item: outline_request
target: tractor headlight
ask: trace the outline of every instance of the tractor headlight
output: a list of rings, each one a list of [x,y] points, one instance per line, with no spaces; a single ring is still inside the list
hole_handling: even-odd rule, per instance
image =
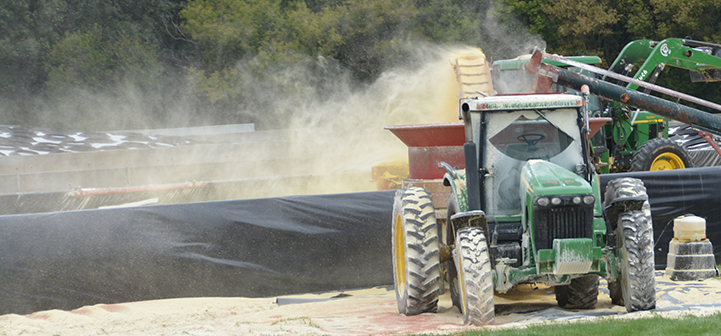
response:
[[[574,196],[572,200],[573,204],[577,205],[581,203],[582,200],[580,196]]]
[[[556,206],[561,204],[562,200],[560,199],[561,198],[555,197],[551,199],[551,204],[552,204]]]
[[[544,207],[549,205],[549,199],[545,197],[541,197],[537,199],[536,202],[539,206],[543,206]]]
[[[588,205],[590,205],[594,203],[595,199],[596,198],[592,195],[587,195],[583,197],[583,202]]]

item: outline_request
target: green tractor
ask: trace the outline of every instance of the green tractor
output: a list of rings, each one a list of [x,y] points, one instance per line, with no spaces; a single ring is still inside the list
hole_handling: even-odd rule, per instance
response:
[[[650,171],[676,169],[692,167],[713,166],[721,164],[721,153],[714,149],[719,139],[709,135],[707,136],[691,126],[680,123],[676,123],[651,112],[632,108],[618,102],[610,102],[604,112],[604,116],[612,117],[613,121],[606,129],[609,151],[611,172],[626,171]],[[670,38],[660,41],[636,40],[627,44],[609,67],[609,71],[632,77],[633,79],[653,84],[667,65],[689,71],[691,82],[714,82],[721,81],[721,45],[707,42],[676,38]],[[640,86],[631,82],[616,82],[629,89],[637,90]],[[705,105],[712,109],[718,109],[718,105]],[[650,89],[646,88],[642,92],[649,93]]]
[[[639,179],[623,178],[610,181],[602,201],[598,176],[592,162],[587,95],[563,94],[535,94],[467,98],[460,107],[465,130],[465,169],[455,169],[446,164],[443,184],[451,189],[446,216],[438,218],[428,189],[413,187],[398,190],[395,195],[392,224],[394,280],[399,312],[408,315],[437,311],[439,296],[447,282],[453,304],[461,310],[465,324],[485,325],[494,323],[494,293],[503,293],[520,283],[543,283],[554,288],[559,307],[589,309],[596,306],[600,276],[607,279],[612,302],[625,305],[627,312],[654,309],[656,303],[654,268],[653,235],[649,203],[643,183]]]
[[[612,118],[603,129],[592,139],[594,163],[599,173],[634,171],[652,171],[721,165],[721,153],[716,148],[721,139],[707,133],[703,133],[689,125],[669,120],[657,114],[631,107],[619,102],[604,101],[592,96],[589,100],[589,115]],[[721,45],[685,39],[671,38],[662,41],[638,40],[628,43],[609,67],[609,71],[627,76],[633,74],[633,79],[653,84],[666,65],[689,70],[692,82],[712,82],[721,81]],[[494,87],[501,94],[546,92],[537,85],[534,75],[526,73],[525,66],[530,59],[530,54],[513,59],[494,61],[491,69]],[[590,72],[571,66],[552,58],[544,58],[543,63],[563,68],[587,76],[596,76]],[[579,63],[597,66],[601,64],[600,58],[593,56],[572,56],[565,59]],[[555,84],[548,88],[548,92],[574,92],[574,90]],[[631,90],[637,90],[639,85],[629,82],[617,82]],[[718,110],[718,105],[707,107]]]

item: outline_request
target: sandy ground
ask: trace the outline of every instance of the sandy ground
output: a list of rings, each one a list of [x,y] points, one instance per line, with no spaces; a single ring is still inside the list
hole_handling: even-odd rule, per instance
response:
[[[447,293],[442,296],[438,313],[407,317],[397,313],[395,295],[392,288],[380,287],[361,290],[264,298],[198,298],[174,299],[90,306],[71,311],[49,310],[22,316],[13,314],[0,316],[0,335],[262,335],[368,335],[426,333],[450,333],[474,328],[462,324],[462,317],[456,308],[452,308]],[[531,324],[553,321],[579,321],[601,317],[610,318],[632,318],[658,314],[669,316],[688,314],[700,315],[721,312],[721,281],[716,279],[694,282],[672,282],[657,272],[657,308],[652,312],[640,312],[627,314],[624,307],[612,305],[603,280],[601,284],[598,307],[590,311],[564,310],[557,307],[552,289],[544,286],[522,285],[507,294],[496,296],[496,324],[488,328],[520,327]]]

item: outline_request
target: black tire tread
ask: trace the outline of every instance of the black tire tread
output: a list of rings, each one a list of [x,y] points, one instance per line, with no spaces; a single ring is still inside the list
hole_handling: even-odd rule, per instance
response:
[[[653,229],[648,211],[645,209],[628,211],[620,213],[618,227],[619,247],[623,252],[621,281],[620,285],[623,295],[623,302],[628,312],[654,309],[656,302],[656,286],[654,270],[655,268],[653,247],[654,243]]]
[[[599,276],[591,273],[587,275],[572,279],[570,285],[556,286],[555,291],[557,301],[559,306],[563,308],[578,309],[594,309],[598,300]]]
[[[652,163],[659,156],[664,153],[673,153],[679,156],[687,169],[693,166],[688,154],[686,153],[684,149],[673,140],[665,138],[654,138],[643,144],[634,154],[631,161],[631,165],[629,171],[633,172],[638,171],[649,171]]]
[[[641,179],[627,177],[623,177],[614,179],[608,182],[604,198],[604,206],[607,206],[611,200],[624,197],[635,197],[641,195],[645,195],[647,191]]]
[[[495,319],[494,292],[493,275],[491,269],[491,264],[488,245],[482,229],[475,227],[469,227],[458,230],[456,238],[456,262],[459,274],[463,272],[460,290],[465,291],[466,305],[462,310],[464,317],[464,323],[475,325],[486,325],[493,324]]]
[[[408,315],[413,315],[436,311],[439,297],[441,281],[438,231],[434,208],[428,189],[414,187],[397,191],[394,203],[394,221],[397,213],[402,217],[405,234],[406,254],[405,258],[407,290],[403,294],[396,290],[399,312]],[[397,258],[394,254],[394,263]]]
[[[644,200],[640,210],[647,211],[648,218],[651,218],[650,207],[646,189],[643,181],[637,178],[624,177],[614,179],[608,182],[603,202],[604,212],[608,226],[611,230],[616,231],[618,219],[620,213],[629,210],[638,210],[638,200]],[[636,201],[613,203],[621,199],[634,200]]]

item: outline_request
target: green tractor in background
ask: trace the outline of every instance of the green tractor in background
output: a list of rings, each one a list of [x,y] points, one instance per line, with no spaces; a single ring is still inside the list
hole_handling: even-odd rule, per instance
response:
[[[466,169],[454,169],[447,165],[443,184],[451,189],[445,220],[436,218],[433,201],[428,189],[413,187],[398,190],[395,195],[392,223],[394,279],[399,312],[408,315],[435,311],[445,282],[449,287],[452,302],[463,313],[464,322],[478,325],[491,324],[494,320],[494,292],[503,293],[520,283],[543,283],[554,288],[559,307],[589,309],[597,303],[599,276],[607,279],[612,302],[626,306],[628,312],[655,308],[655,290],[653,236],[650,208],[643,183],[639,179],[623,178],[610,181],[602,203],[598,177],[592,161],[591,132],[587,95],[565,94],[541,94],[467,98],[460,107],[465,129],[464,157]]]
[[[611,102],[604,112],[605,116],[613,117],[613,126],[608,129],[611,171],[649,171],[675,169],[691,167],[713,166],[721,164],[721,153],[717,148],[718,138],[693,128],[692,126],[669,120],[653,113],[629,108],[619,103]],[[721,81],[721,45],[717,44],[678,38],[669,38],[662,41],[640,40],[632,41],[625,46],[609,68],[610,71],[627,76],[633,74],[632,78],[653,84],[666,65],[689,70],[691,82],[710,82]],[[639,86],[633,83],[623,83],[627,89],[637,90]],[[712,109],[718,109],[718,106],[707,106]],[[650,89],[644,89],[643,93],[649,93]]]
[[[595,96],[589,100],[589,113],[596,117],[610,117],[611,121],[592,139],[594,163],[599,173],[634,171],[650,171],[721,165],[721,153],[717,153],[715,146],[719,139],[706,133],[702,133],[688,125],[666,119],[654,113],[630,108],[620,103],[603,101]],[[636,68],[634,79],[654,83],[666,65],[690,70],[692,82],[709,82],[721,80],[721,45],[689,40],[671,38],[660,42],[645,40],[637,40],[626,45],[608,70],[628,76]],[[526,73],[524,66],[531,56],[523,56],[515,59],[495,61],[492,66],[494,85],[498,93],[505,94],[538,92],[533,76]],[[574,56],[567,59],[585,64],[597,66],[601,64],[600,58],[593,56]],[[549,59],[544,59],[544,63],[560,67],[589,76],[595,76],[589,72]],[[551,92],[576,92],[563,86],[552,85]],[[635,90],[639,87],[632,83],[624,84],[628,89]]]

